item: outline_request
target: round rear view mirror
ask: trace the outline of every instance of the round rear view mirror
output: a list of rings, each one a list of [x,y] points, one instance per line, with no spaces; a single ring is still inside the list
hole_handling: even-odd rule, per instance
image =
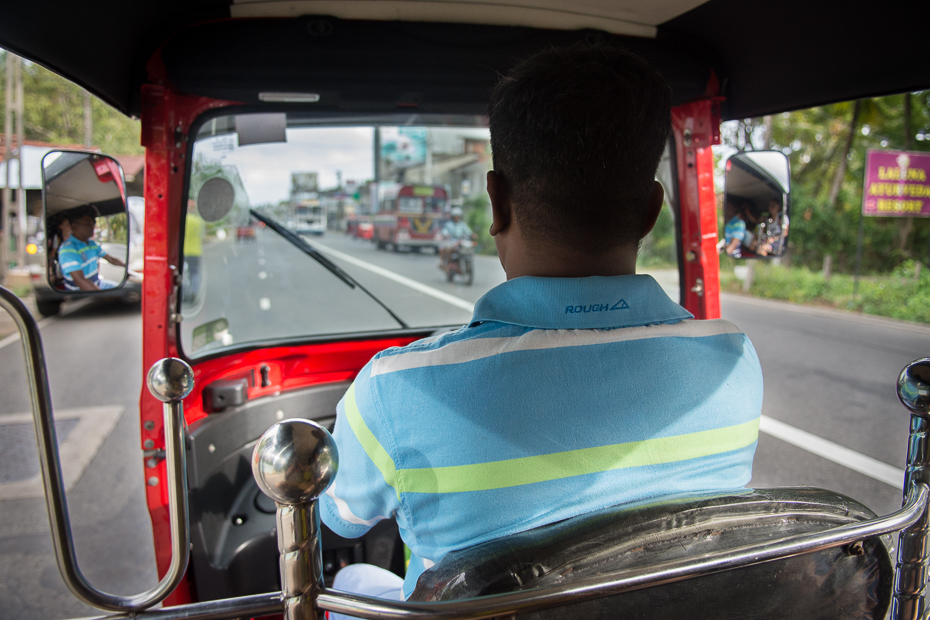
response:
[[[209,222],[215,222],[220,220],[228,214],[233,206],[235,198],[235,190],[230,182],[220,177],[216,177],[204,182],[197,196],[197,207],[202,220]]]

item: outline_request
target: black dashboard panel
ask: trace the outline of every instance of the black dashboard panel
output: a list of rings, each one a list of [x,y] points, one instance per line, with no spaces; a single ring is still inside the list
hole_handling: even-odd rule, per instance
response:
[[[332,430],[337,403],[350,384],[345,382],[314,387],[259,399],[212,414],[191,424],[187,449],[191,520],[191,570],[198,600],[210,600],[275,591],[280,588],[274,503],[258,489],[251,472],[251,454],[257,440],[271,425],[283,419],[294,418],[311,419]],[[323,551],[324,579],[329,586],[337,570],[349,563],[366,562],[404,574],[403,546],[393,521],[383,521],[360,539],[343,539],[323,526]]]

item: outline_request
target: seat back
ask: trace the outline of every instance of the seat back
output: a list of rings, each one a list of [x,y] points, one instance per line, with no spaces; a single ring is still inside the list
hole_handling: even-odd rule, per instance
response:
[[[668,497],[587,514],[452,553],[422,575],[410,600],[425,601],[449,600],[563,584],[595,575],[642,568],[666,562],[807,534],[876,517],[869,509],[844,495],[813,488],[782,488]],[[646,618],[653,620],[691,618],[737,619],[836,618],[884,618],[890,603],[893,585],[892,540],[886,536],[863,541],[861,548],[838,547],[798,556],[521,615],[525,618]]]

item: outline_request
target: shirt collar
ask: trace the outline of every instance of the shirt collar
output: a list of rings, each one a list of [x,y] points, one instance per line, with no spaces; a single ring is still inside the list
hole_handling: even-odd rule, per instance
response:
[[[678,322],[685,319],[694,318],[692,314],[671,300],[653,278],[647,275],[624,275],[626,276],[571,278],[550,278],[526,276],[510,280],[488,291],[476,304],[471,324],[488,321],[494,321],[541,329],[606,329]]]

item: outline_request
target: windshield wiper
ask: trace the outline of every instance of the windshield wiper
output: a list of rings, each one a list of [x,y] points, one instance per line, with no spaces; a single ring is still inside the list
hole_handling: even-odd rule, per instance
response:
[[[250,208],[249,212],[251,216],[271,229],[293,245],[312,258],[351,288],[357,288],[366,294],[379,305],[396,321],[405,329],[410,327],[401,319],[385,304],[324,255],[309,244],[299,235],[283,226],[275,220]]]

